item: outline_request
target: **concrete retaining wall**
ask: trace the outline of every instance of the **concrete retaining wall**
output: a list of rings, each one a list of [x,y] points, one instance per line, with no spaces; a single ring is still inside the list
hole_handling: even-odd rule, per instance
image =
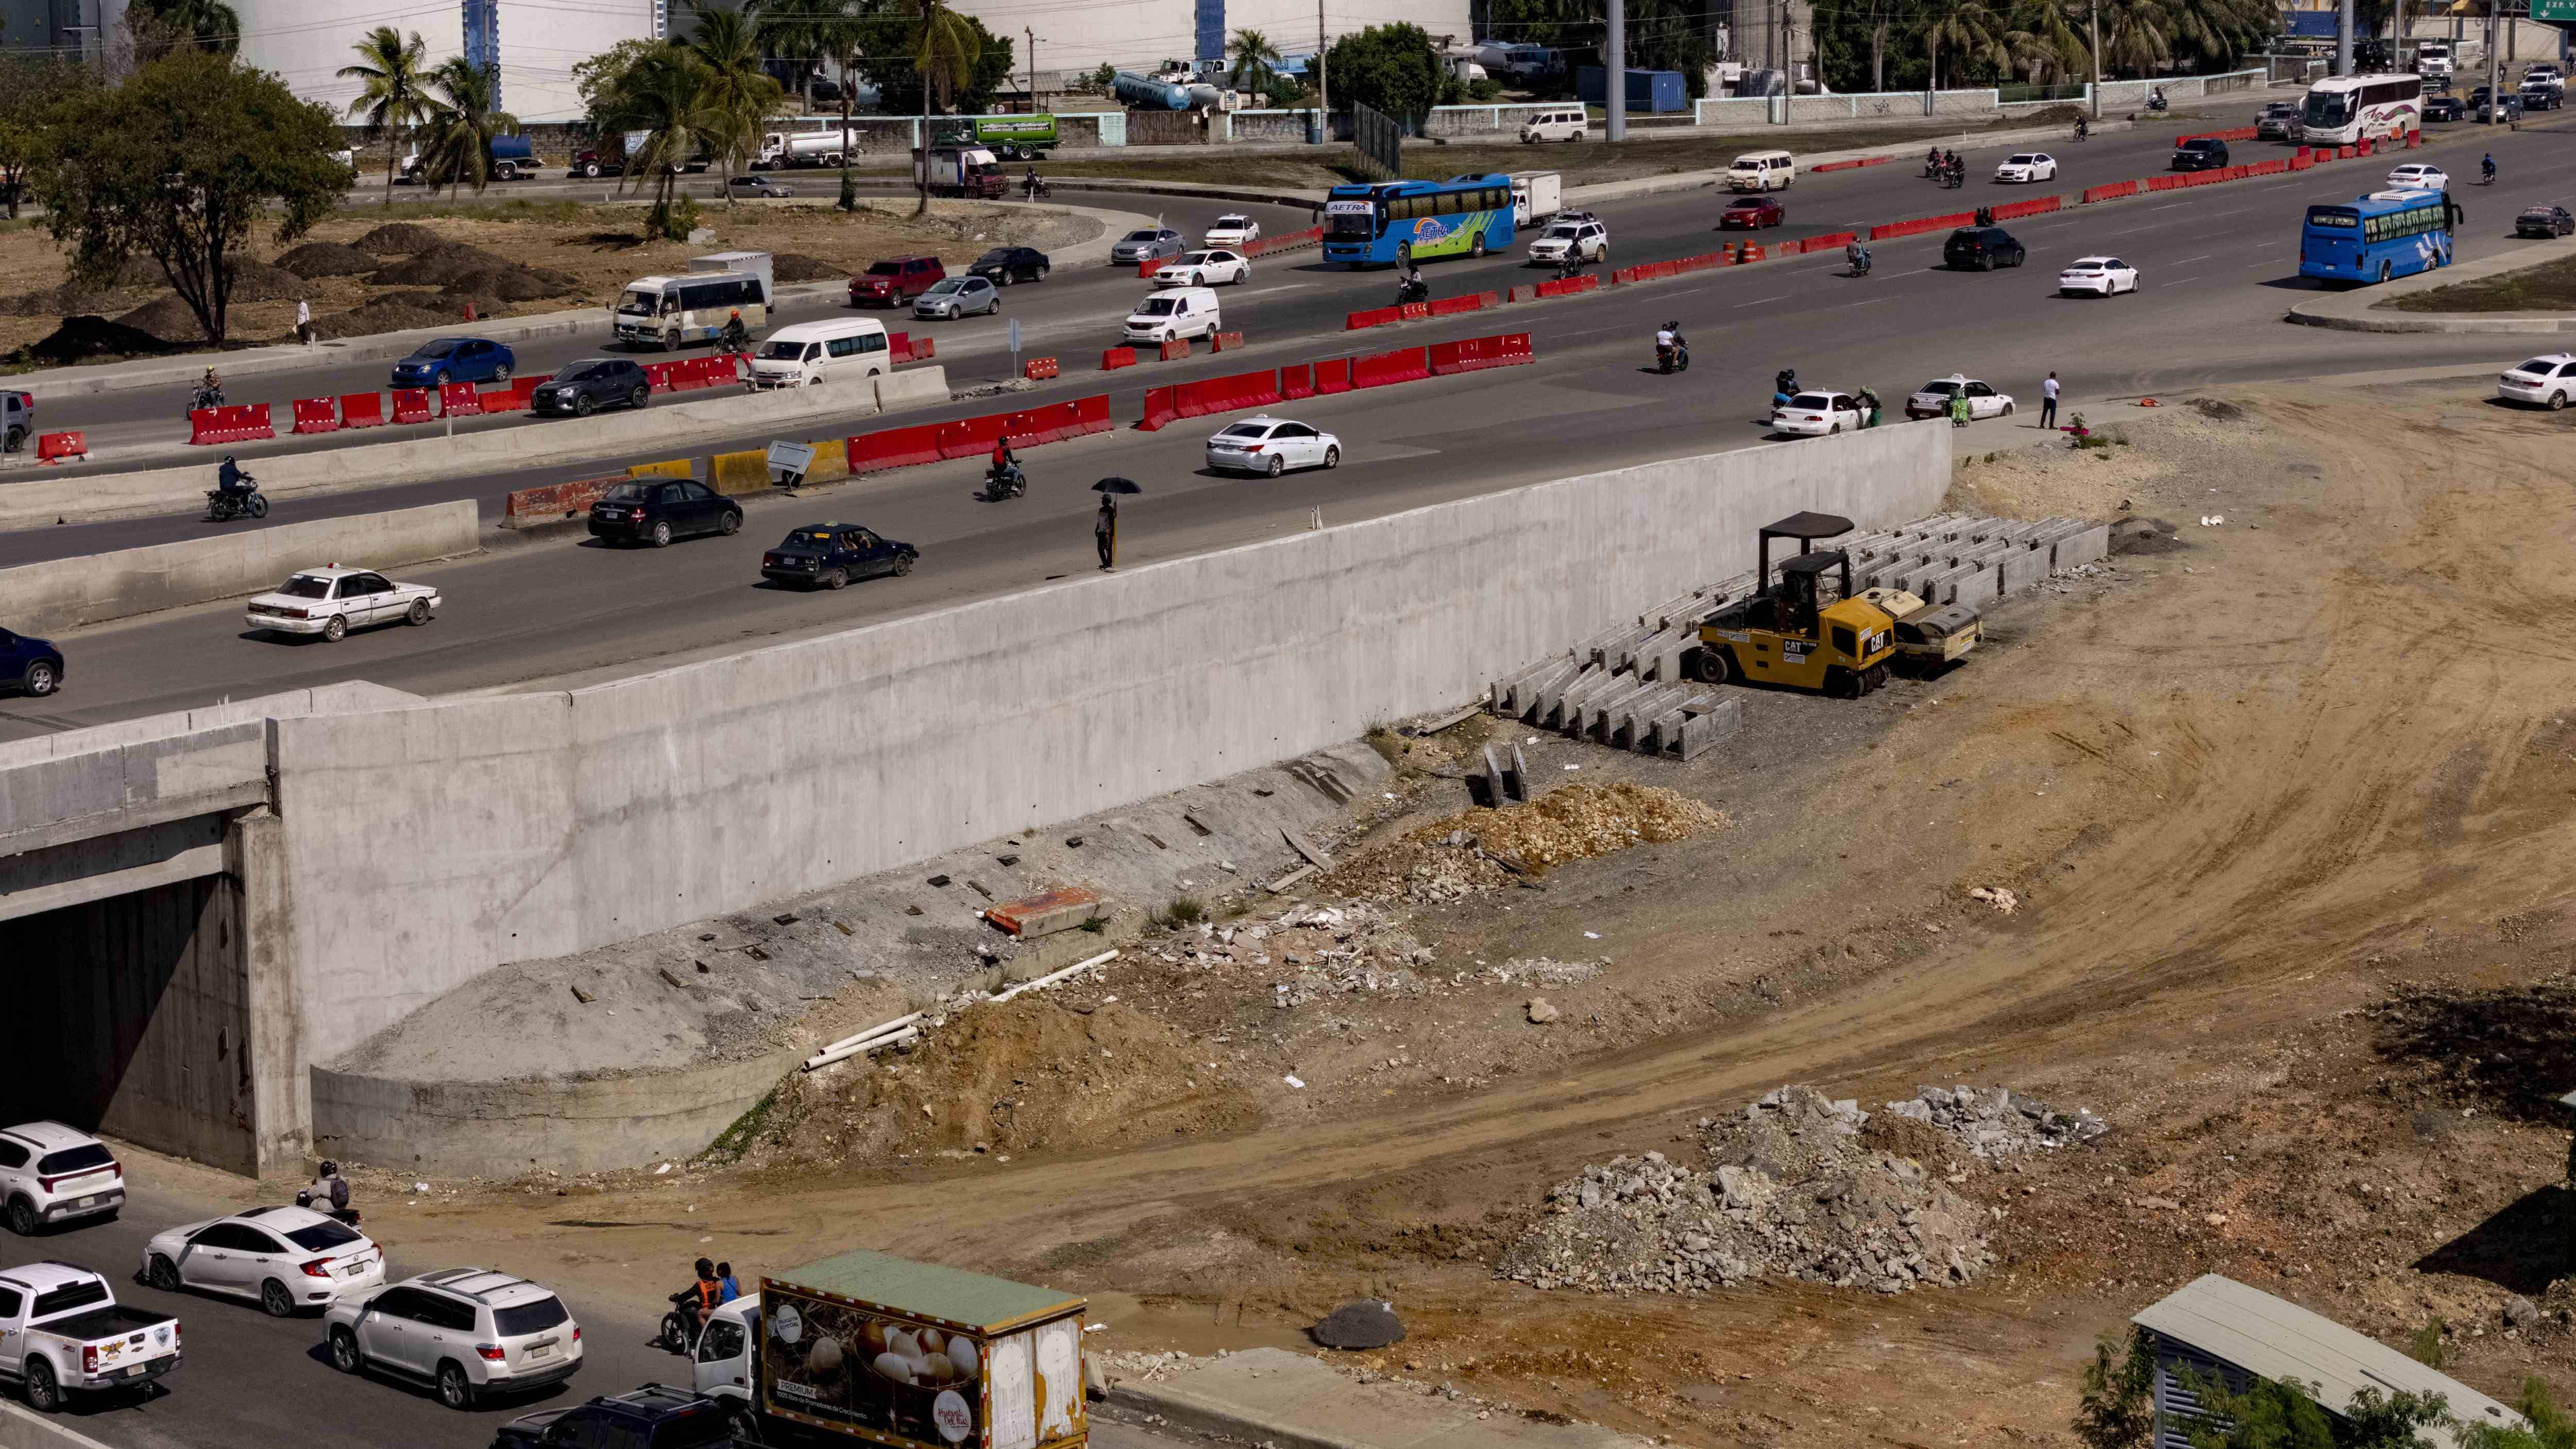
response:
[[[866,381],[748,394],[714,391],[696,400],[658,403],[644,410],[461,431],[453,436],[425,432],[405,440],[271,456],[254,460],[261,488],[271,499],[427,480],[473,471],[568,461],[666,444],[693,445],[722,430],[833,419],[857,420],[885,412],[946,402],[949,394],[943,367],[911,367]],[[15,483],[0,489],[0,528],[50,526],[59,518],[85,522],[181,511],[201,505],[215,458],[189,466]]]
[[[475,974],[507,962],[563,955],[850,879],[1008,832],[1072,818],[1351,738],[1376,721],[1477,697],[1491,678],[1715,576],[1750,567],[1756,527],[1797,509],[1825,509],[1880,527],[1929,513],[1950,478],[1947,429],[1894,427],[1561,480],[1072,582],[569,692],[451,699],[364,715],[277,721],[278,806],[288,825],[310,1060],[327,1060]]]
[[[630,1166],[658,1157],[694,1155],[754,1106],[794,1068],[805,1051],[799,1047],[748,1062],[591,1080],[439,1084],[388,1080],[316,1068],[311,1070],[315,1154],[392,1169],[507,1178],[538,1169],[575,1173]]]
[[[0,615],[16,628],[39,634],[192,604],[248,595],[269,589],[294,570],[333,562],[356,567],[387,568],[474,552],[479,546],[476,502],[457,500],[423,507],[250,529],[197,540],[52,561],[0,570]]]
[[[0,1403],[0,1449],[111,1449],[107,1445],[59,1422],[9,1403]]]

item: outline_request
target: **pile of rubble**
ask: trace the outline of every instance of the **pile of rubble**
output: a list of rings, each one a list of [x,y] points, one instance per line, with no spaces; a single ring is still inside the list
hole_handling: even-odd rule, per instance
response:
[[[1886,1103],[1887,1112],[1929,1125],[1952,1136],[1965,1151],[1978,1158],[1994,1158],[2088,1144],[2108,1131],[2110,1124],[2084,1108],[2069,1114],[2000,1086],[1982,1089],[1964,1085],[1953,1088],[1923,1086],[1914,1098]]]
[[[1356,851],[1317,881],[1320,890],[1371,900],[1437,904],[1535,879],[1560,864],[1603,856],[1633,846],[1666,843],[1726,829],[1732,824],[1723,812],[1665,788],[1619,783],[1564,785],[1527,804],[1465,812]]]
[[[1991,1261],[1983,1231],[1988,1211],[1944,1184],[1913,1159],[1863,1146],[1860,1129],[1870,1116],[1851,1100],[1835,1101],[1808,1087],[1786,1086],[1767,1094],[1735,1118],[1699,1122],[1709,1168],[1687,1168],[1653,1152],[1593,1166],[1551,1191],[1547,1211],[1504,1255],[1498,1274],[1545,1289],[1569,1286],[1596,1291],[1695,1292],[1769,1275],[1894,1294],[1925,1283],[1962,1284]]]
[[[1329,997],[1361,993],[1418,996],[1458,983],[1432,969],[1436,956],[1398,919],[1361,902],[1335,905],[1301,904],[1272,919],[1197,924],[1143,950],[1168,965],[1209,969],[1236,966],[1274,968],[1272,988],[1279,1006],[1294,1006]]]

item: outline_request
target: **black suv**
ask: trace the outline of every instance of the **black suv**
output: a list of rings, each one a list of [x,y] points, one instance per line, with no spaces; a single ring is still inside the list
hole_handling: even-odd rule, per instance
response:
[[[2211,137],[2198,137],[2184,140],[2173,153],[2171,170],[2182,172],[2224,168],[2230,164],[2228,147],[2224,141]]]
[[[2456,122],[2462,120],[2466,112],[2466,106],[2459,97],[2447,94],[2429,94],[2423,97],[2421,119],[2426,122]]]
[[[568,363],[531,393],[531,410],[536,413],[587,416],[600,407],[623,405],[639,409],[645,407],[651,390],[649,377],[637,363],[627,359],[591,358]]]
[[[886,539],[860,525],[831,522],[794,529],[777,547],[765,552],[761,570],[765,579],[784,584],[837,589],[854,579],[880,574],[907,575],[920,554],[912,545]]]
[[[1943,253],[1945,264],[1954,269],[1991,271],[2000,266],[2020,267],[2026,260],[2026,248],[2001,227],[1963,227],[1953,232],[1945,242]]]
[[[613,541],[647,541],[656,547],[665,547],[677,536],[711,532],[729,536],[739,530],[744,514],[739,505],[698,481],[648,478],[615,484],[590,510],[588,531],[592,536]]]
[[[492,1449],[685,1449],[703,1449],[730,1444],[730,1413],[722,1401],[677,1388],[648,1384],[623,1394],[596,1397],[578,1406],[534,1412],[508,1421],[497,1430]]]
[[[1050,269],[1050,260],[1045,253],[1029,247],[1000,247],[990,250],[977,258],[967,269],[969,275],[987,278],[997,286],[1008,285],[1014,281],[1044,281]]]

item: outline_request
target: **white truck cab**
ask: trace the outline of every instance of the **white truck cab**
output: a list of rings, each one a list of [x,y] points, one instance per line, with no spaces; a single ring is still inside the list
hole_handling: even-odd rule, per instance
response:
[[[739,1296],[713,1310],[692,1354],[695,1390],[702,1395],[747,1404],[753,1400],[754,1355],[760,1341],[760,1296],[756,1293]]]
[[[30,1406],[45,1414],[60,1411],[70,1393],[93,1393],[144,1386],[175,1372],[184,1362],[179,1321],[171,1315],[116,1304],[105,1277],[74,1264],[49,1260],[0,1271],[0,1383],[16,1383]]]

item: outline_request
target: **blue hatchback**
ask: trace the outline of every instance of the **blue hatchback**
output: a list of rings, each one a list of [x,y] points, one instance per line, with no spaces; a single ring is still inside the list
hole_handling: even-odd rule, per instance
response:
[[[28,695],[38,697],[49,695],[58,687],[63,677],[64,661],[60,650],[51,642],[0,628],[0,685],[13,685]]]
[[[432,340],[394,365],[390,383],[395,388],[427,388],[449,383],[507,382],[515,370],[515,355],[508,346],[484,338],[450,337]]]

